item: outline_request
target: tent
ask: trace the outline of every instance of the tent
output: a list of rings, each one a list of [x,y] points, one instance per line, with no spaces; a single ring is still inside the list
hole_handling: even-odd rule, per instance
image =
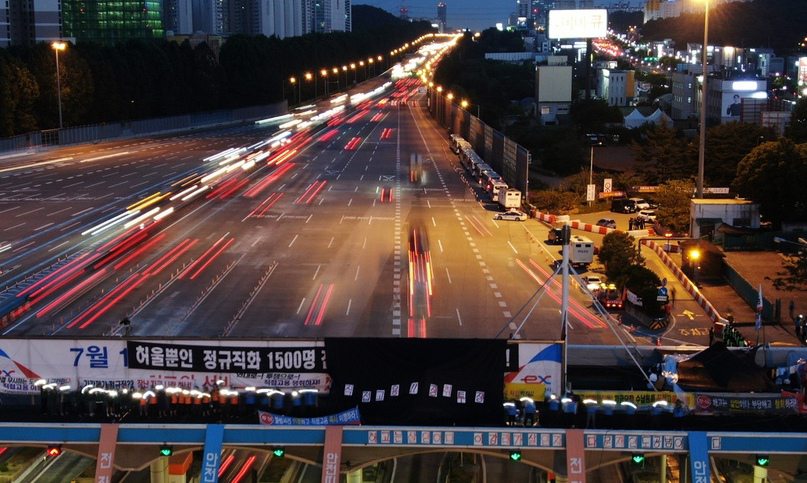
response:
[[[624,118],[624,124],[626,128],[630,129],[634,129],[640,127],[647,122],[647,118],[640,113],[638,109],[634,109],[633,111]]]
[[[660,109],[656,109],[656,111],[651,114],[647,119],[646,123],[647,122],[657,125],[661,125],[663,124],[667,126],[672,126],[673,122],[671,118]]]
[[[754,393],[777,392],[778,390],[765,369],[759,367],[755,364],[753,352],[730,351],[722,342],[718,342],[689,358],[678,363],[678,386],[685,391]]]

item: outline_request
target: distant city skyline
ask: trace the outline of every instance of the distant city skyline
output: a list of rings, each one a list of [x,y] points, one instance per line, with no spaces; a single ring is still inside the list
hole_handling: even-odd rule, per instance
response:
[[[490,27],[494,27],[496,23],[507,24],[508,17],[516,10],[516,0],[444,0],[447,5],[447,25],[452,28],[469,28],[475,30],[483,30]],[[399,15],[399,10],[404,4],[409,10],[409,17],[420,18],[437,19],[437,0],[355,0],[354,5],[362,4],[381,8],[397,16]],[[622,3],[626,0],[595,0],[594,4],[599,6],[618,2]],[[642,0],[629,0],[632,7],[639,7],[645,2]]]

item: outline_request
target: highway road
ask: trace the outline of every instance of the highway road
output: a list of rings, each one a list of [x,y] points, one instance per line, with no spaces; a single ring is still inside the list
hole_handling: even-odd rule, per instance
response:
[[[224,180],[159,222],[126,230],[119,225],[95,235],[91,232],[136,204],[183,189],[175,183],[197,173],[210,173],[208,158],[229,148],[254,145],[278,133],[277,123],[243,126],[209,132],[55,149],[29,157],[6,159],[0,175],[0,221],[2,281],[7,288],[4,301],[22,292],[33,299],[8,322],[4,334],[91,336],[119,331],[118,322],[128,316],[135,336],[264,337],[380,336],[425,337],[508,337],[519,325],[521,338],[559,339],[558,282],[534,308],[531,299],[550,273],[549,262],[559,254],[544,244],[546,228],[534,222],[494,221],[492,207],[479,200],[448,147],[446,135],[411,98],[417,86],[409,80],[403,88],[385,93],[315,130],[302,131],[283,163],[260,167],[242,177]],[[610,343],[615,340],[606,323],[592,314],[580,293],[573,303],[572,331]],[[409,155],[420,154],[424,161],[422,175],[414,181],[409,176]]]

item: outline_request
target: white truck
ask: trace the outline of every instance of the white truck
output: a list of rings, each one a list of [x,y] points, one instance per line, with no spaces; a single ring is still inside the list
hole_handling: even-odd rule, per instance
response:
[[[521,193],[518,189],[509,188],[506,186],[498,188],[498,193],[497,200],[500,206],[501,206],[505,209],[509,209],[513,208],[518,209],[521,207]]]
[[[593,262],[594,250],[594,243],[589,238],[577,235],[573,235],[570,240],[569,255],[569,259],[572,266],[587,269],[588,265]]]

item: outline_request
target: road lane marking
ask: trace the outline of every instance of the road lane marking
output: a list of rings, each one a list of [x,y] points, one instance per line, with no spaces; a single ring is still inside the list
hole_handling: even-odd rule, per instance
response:
[[[448,280],[448,283],[451,284],[453,283],[450,275],[448,267],[445,268],[445,269]]]
[[[507,242],[507,243],[516,255],[518,254],[518,252],[516,248],[513,245],[509,239]]]
[[[303,297],[298,308],[296,312],[298,314],[300,314],[300,310],[301,311],[304,304],[307,298]]]
[[[457,319],[460,327],[461,325],[462,327],[462,319],[458,308],[455,309],[457,317]]]
[[[289,244],[288,247],[291,248],[297,239],[299,235],[300,234],[296,234],[292,240]]]
[[[312,280],[315,280],[320,270],[321,266],[321,264],[318,264],[314,274],[312,278]]]
[[[59,158],[54,160],[46,161],[24,165],[0,169],[0,173],[30,168],[43,166],[71,160],[74,158],[72,157],[67,157],[63,158]]]

